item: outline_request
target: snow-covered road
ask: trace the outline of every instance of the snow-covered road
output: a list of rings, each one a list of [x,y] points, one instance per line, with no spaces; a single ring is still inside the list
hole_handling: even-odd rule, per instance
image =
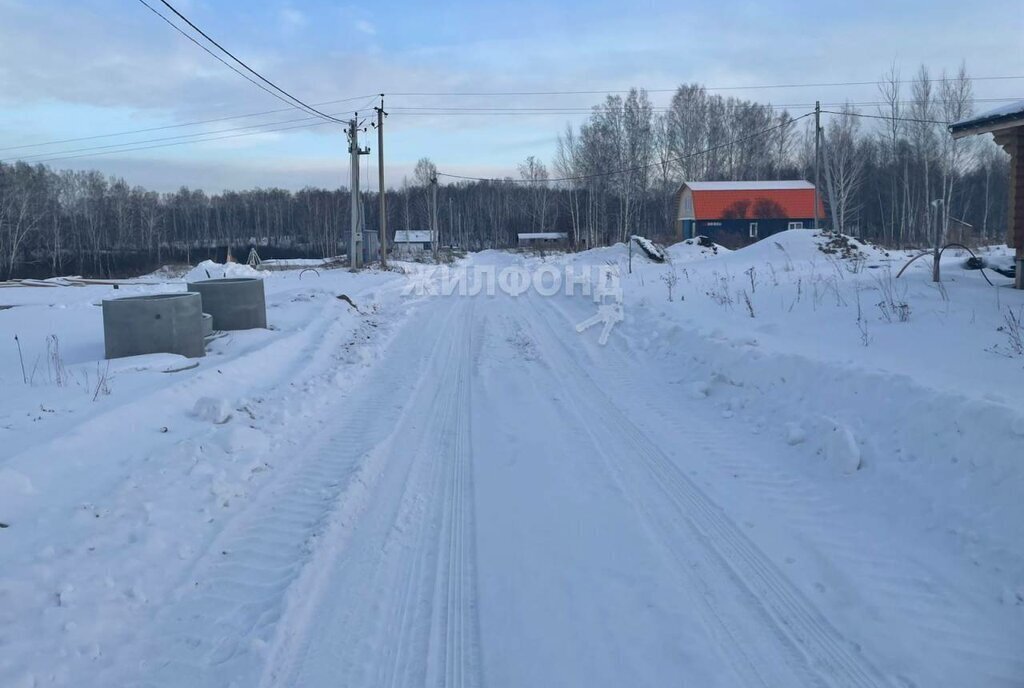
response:
[[[264,537],[244,530],[237,545],[221,543],[238,562],[215,562],[222,591],[198,596],[169,612],[183,639],[167,665],[146,664],[145,676],[165,676],[168,684],[188,674],[190,685],[254,684],[259,674],[264,686],[661,686],[674,680],[698,686],[898,686],[893,662],[939,686],[959,667],[961,680],[978,680],[982,668],[1010,682],[1020,669],[1012,640],[984,632],[984,618],[967,618],[967,633],[957,632],[958,616],[974,611],[933,579],[939,574],[899,560],[904,544],[861,529],[884,526],[805,499],[811,513],[795,513],[806,531],[780,534],[771,500],[785,500],[773,480],[791,491],[810,488],[758,466],[766,448],[737,440],[735,424],[706,413],[698,402],[654,378],[622,348],[590,346],[572,328],[591,306],[564,297],[542,298],[531,292],[519,296],[431,297],[392,343],[380,367],[343,408],[332,409],[331,438],[309,457],[312,483],[298,483],[294,514],[305,515],[317,493],[313,486],[354,455],[363,459],[339,498],[319,507],[337,509],[306,572],[286,593],[288,601],[263,666],[237,649],[250,630],[223,620],[256,618],[254,607],[278,602],[264,598],[284,560],[270,523],[260,522]],[[786,571],[803,568],[794,556],[776,560],[757,544],[759,533],[794,540],[817,537],[847,549],[857,568],[802,588]],[[761,505],[747,505],[748,521],[716,502],[701,485],[728,478],[730,470],[762,470]],[[916,623],[939,638],[916,637],[917,648],[886,658],[886,640],[870,631],[874,615],[902,626]],[[862,607],[831,612],[826,585],[859,587]],[[820,556],[820,551],[793,546],[804,557]],[[153,640],[162,645],[167,631],[158,626]],[[955,653],[947,664],[937,653]]]
[[[388,327],[366,327],[368,347],[381,347],[354,385],[305,388],[321,400],[283,425],[288,441],[274,443],[276,474],[202,546],[156,609],[74,685],[230,686],[724,686],[1024,686],[1023,622],[1017,609],[993,605],[979,590],[975,562],[920,535],[915,522],[893,522],[891,506],[875,510],[858,489],[798,468],[793,445],[707,403],[705,389],[682,382],[679,371],[653,364],[631,337],[614,337],[602,347],[594,331],[578,334],[573,326],[594,313],[591,300],[563,295],[544,297],[531,290],[519,295],[429,296],[412,301]],[[301,356],[321,377],[346,374],[345,363],[331,358],[339,340],[328,337]]]

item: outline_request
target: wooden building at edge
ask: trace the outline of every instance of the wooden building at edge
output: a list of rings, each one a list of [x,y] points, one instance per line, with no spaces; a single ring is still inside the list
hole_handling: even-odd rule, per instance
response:
[[[986,133],[993,134],[995,141],[1010,155],[1009,204],[1007,219],[1007,244],[1015,250],[1015,287],[1024,290],[1024,100],[1021,100],[953,124],[949,128],[953,137],[957,138]]]

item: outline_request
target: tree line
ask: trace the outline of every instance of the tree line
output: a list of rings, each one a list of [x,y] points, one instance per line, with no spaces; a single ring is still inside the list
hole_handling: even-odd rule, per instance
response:
[[[581,248],[610,244],[635,233],[670,241],[677,231],[675,196],[681,181],[815,179],[814,118],[752,101],[710,93],[700,84],[683,84],[665,107],[655,108],[642,88],[604,99],[578,128],[568,125],[558,136],[554,158],[548,164],[532,155],[519,165],[517,177],[498,180],[462,180],[438,185],[436,214],[442,243],[473,250],[514,246],[521,231],[564,231]],[[0,278],[62,274],[113,275],[208,257],[217,246],[258,246],[265,257],[277,255],[332,256],[347,250],[350,195],[346,189],[258,189],[210,194],[187,188],[163,195],[93,171],[64,171],[18,162],[0,165]],[[823,116],[821,179],[828,224],[837,230],[893,246],[925,246],[948,227],[970,225],[975,241],[1003,241],[1006,224],[1008,159],[988,137],[953,141],[944,125],[973,113],[973,87],[965,68],[933,78],[924,65],[906,80],[895,65],[878,82],[878,104],[863,110],[849,103]],[[427,229],[434,210],[430,184],[439,169],[425,157],[400,187],[387,190],[388,229]],[[364,227],[379,227],[376,192],[360,198]]]

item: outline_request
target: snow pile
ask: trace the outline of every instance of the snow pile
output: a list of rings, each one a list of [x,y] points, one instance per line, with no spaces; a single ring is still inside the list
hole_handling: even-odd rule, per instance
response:
[[[712,257],[721,254],[730,253],[731,250],[715,243],[707,237],[699,236],[694,238],[685,240],[672,245],[666,251],[673,262],[682,262]]]
[[[187,282],[201,281],[208,279],[233,278],[263,278],[264,274],[244,264],[234,263],[221,264],[211,260],[205,260],[187,272],[182,279]]]
[[[736,250],[733,254],[753,263],[760,263],[764,266],[771,262],[777,264],[781,261],[802,262],[812,263],[833,260],[874,263],[887,260],[891,257],[889,252],[850,236],[830,232],[804,229],[796,229],[776,233],[748,246]]]
[[[837,422],[828,420],[826,429],[824,431],[824,444],[822,452],[824,458],[844,473],[851,474],[857,471],[861,465],[861,451],[853,434],[849,428]]]
[[[231,417],[231,405],[225,400],[220,398],[208,397],[201,397],[196,402],[192,411],[192,416],[198,420],[216,424],[225,424]]]

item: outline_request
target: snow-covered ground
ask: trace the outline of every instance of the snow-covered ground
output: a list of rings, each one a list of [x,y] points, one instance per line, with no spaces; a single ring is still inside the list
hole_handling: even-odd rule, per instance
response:
[[[1013,315],[1024,311],[1024,293],[990,285],[947,253],[942,287],[933,285],[925,259],[894,279],[907,257],[863,247],[827,255],[824,237],[794,230],[736,252],[684,242],[668,249],[671,263],[656,264],[622,246],[542,259],[493,251],[472,255],[455,268],[473,273],[618,274],[622,317],[601,346],[598,328],[575,328],[599,311],[580,279],[556,294],[534,288],[448,295],[438,274],[409,263],[396,272],[267,272],[269,329],[219,336],[193,369],[187,359],[158,355],[104,363],[100,298],[183,288],[183,284],[0,289],[0,328],[8,342],[0,361],[0,681],[2,686],[424,686],[1024,686],[1024,355],[1015,349]],[[22,348],[26,385],[13,334]]]

